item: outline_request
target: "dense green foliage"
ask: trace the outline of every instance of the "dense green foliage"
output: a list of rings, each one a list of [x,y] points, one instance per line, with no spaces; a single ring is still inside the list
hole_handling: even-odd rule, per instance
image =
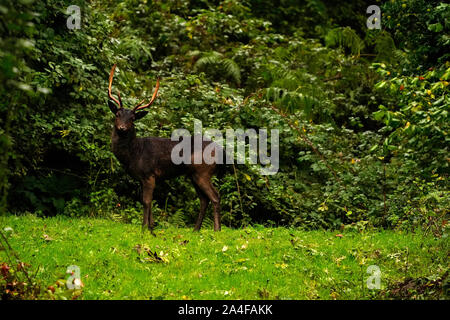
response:
[[[89,299],[305,299],[449,299],[449,287],[447,266],[448,240],[421,233],[405,233],[389,230],[378,232],[366,229],[347,228],[340,234],[328,231],[303,231],[296,228],[268,228],[257,225],[239,229],[224,228],[219,234],[207,229],[194,234],[191,229],[172,227],[156,230],[156,238],[148,233],[141,233],[136,227],[103,219],[87,218],[70,219],[66,217],[39,218],[30,215],[21,217],[9,216],[3,222],[11,228],[8,237],[11,246],[20,250],[20,259],[33,266],[23,265],[18,269],[7,251],[0,251],[0,261],[5,261],[0,274],[0,291],[5,294],[4,298]],[[85,285],[79,290],[67,290],[65,284],[68,276],[65,272],[68,265],[79,265],[81,282]],[[368,289],[366,284],[371,274],[366,271],[370,265],[377,265],[381,272],[379,291]],[[3,290],[7,283],[6,279],[15,275],[17,280],[7,293]],[[22,269],[35,276],[34,283],[26,279]]]
[[[160,93],[148,116],[137,124],[138,135],[168,137],[175,128],[193,128],[194,119],[200,119],[207,128],[276,128],[280,130],[280,172],[272,176],[263,176],[251,165],[238,166],[216,182],[222,197],[223,222],[231,228],[256,223],[318,228],[339,228],[342,224],[373,225],[378,227],[407,228],[420,226],[441,236],[446,226],[450,198],[448,190],[449,156],[449,49],[450,5],[431,0],[394,0],[381,3],[383,30],[367,30],[366,4],[362,1],[280,0],[276,6],[270,1],[164,1],[130,0],[122,1],[20,0],[0,4],[0,186],[2,211],[17,213],[29,211],[41,216],[59,215],[108,217],[125,222],[140,222],[141,208],[138,183],[126,175],[110,150],[112,115],[106,105],[108,72],[114,63],[118,64],[114,85],[122,94],[125,105],[130,106],[151,94],[157,75],[161,78]],[[193,222],[200,207],[193,188],[183,177],[157,186],[154,208],[158,224],[184,226]],[[81,9],[81,29],[68,30],[66,8],[77,3]]]

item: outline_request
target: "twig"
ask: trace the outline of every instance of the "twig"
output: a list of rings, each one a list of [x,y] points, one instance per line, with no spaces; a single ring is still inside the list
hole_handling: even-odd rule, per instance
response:
[[[329,78],[327,78],[321,81],[325,82],[329,81],[342,79],[343,77],[341,73],[339,73],[333,77]]]

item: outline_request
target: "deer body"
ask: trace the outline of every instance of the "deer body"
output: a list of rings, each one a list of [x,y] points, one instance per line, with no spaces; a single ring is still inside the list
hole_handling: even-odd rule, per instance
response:
[[[112,149],[114,154],[130,175],[137,179],[142,179],[150,175],[155,175],[155,177],[172,177],[183,173],[183,165],[177,166],[173,166],[171,162],[170,153],[173,147],[178,142],[173,142],[169,139],[155,137],[141,138],[137,138],[134,133],[132,136],[121,136],[114,127],[112,137]]]
[[[190,177],[200,199],[200,212],[193,230],[200,230],[209,201],[213,203],[214,215],[214,231],[220,231],[220,198],[219,194],[210,181],[218,164],[207,164],[203,162],[199,164],[183,164],[175,165],[171,158],[172,149],[179,143],[166,138],[153,137],[137,138],[134,125],[134,121],[146,115],[146,111],[135,112],[149,106],[155,98],[159,85],[159,80],[151,102],[143,107],[138,106],[131,110],[123,108],[119,92],[119,101],[111,95],[111,86],[115,65],[110,73],[109,98],[113,100],[118,104],[119,108],[109,99],[108,104],[111,110],[116,116],[111,138],[112,142],[112,152],[131,176],[140,181],[142,188],[144,211],[142,226],[152,230],[154,226],[154,221],[151,208],[156,181],[182,175],[186,175]],[[202,150],[213,141],[202,140]],[[195,157],[191,149],[191,158]]]

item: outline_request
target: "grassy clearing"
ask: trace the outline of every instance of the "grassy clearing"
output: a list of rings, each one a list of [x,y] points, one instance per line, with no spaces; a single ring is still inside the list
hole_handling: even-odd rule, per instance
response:
[[[385,298],[445,298],[445,279],[448,268],[448,238],[438,239],[418,233],[403,233],[391,231],[367,232],[343,232],[341,237],[336,236],[337,232],[315,231],[302,231],[297,229],[253,227],[237,230],[225,228],[222,232],[216,233],[208,229],[194,234],[191,229],[156,229],[156,236],[141,232],[139,227],[107,220],[84,218],[70,219],[62,217],[41,219],[31,215],[22,217],[10,216],[2,219],[2,228],[11,227],[14,231],[9,237],[9,242],[23,261],[31,265],[36,277],[45,287],[67,277],[65,270],[70,265],[79,265],[84,286],[80,297],[84,299],[362,299]],[[370,265],[377,265],[381,270],[381,290],[368,290],[366,280],[371,275],[365,272]],[[5,251],[0,251],[0,262],[7,260]],[[414,285],[423,284],[423,288]]]

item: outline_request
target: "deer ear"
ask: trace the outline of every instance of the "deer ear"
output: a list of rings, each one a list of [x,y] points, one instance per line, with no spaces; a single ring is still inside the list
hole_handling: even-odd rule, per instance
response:
[[[118,109],[114,103],[110,100],[108,100],[108,105],[112,113],[113,112],[115,114],[117,113]]]
[[[135,120],[138,120],[142,118],[149,113],[147,112],[149,111],[142,111],[135,113]]]

